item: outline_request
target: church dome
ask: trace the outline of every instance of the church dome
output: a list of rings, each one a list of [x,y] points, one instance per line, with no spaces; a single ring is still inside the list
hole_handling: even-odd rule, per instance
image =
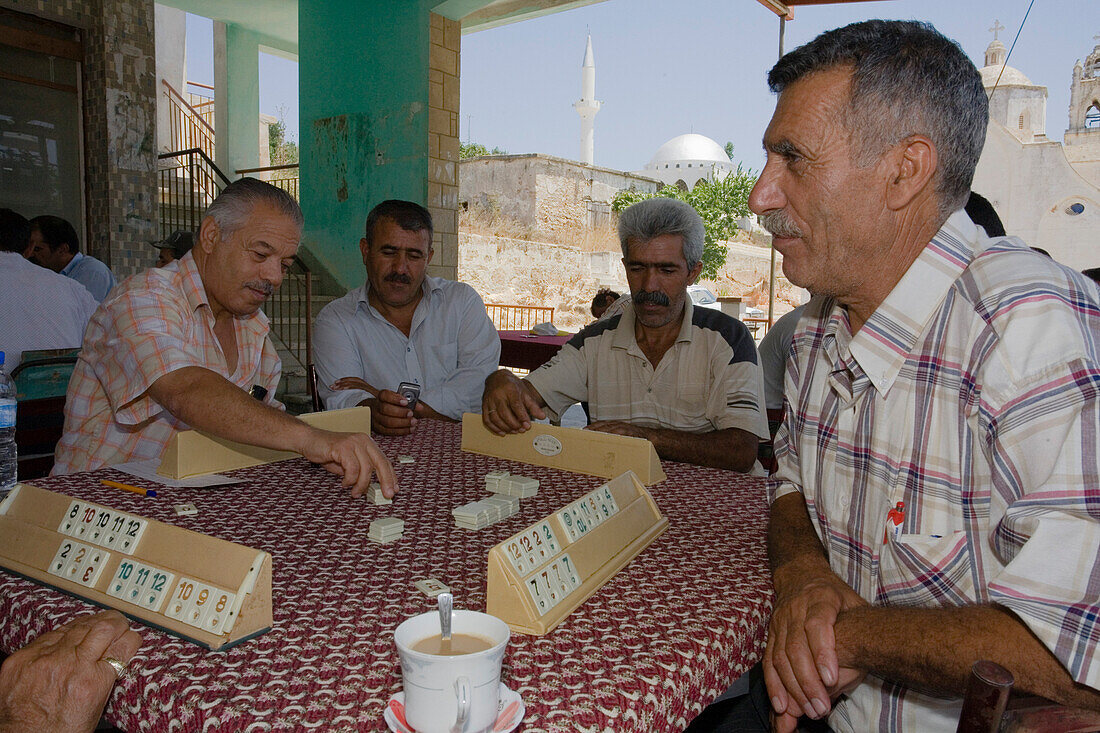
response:
[[[986,66],[979,70],[981,75],[983,87],[990,88],[995,84],[1002,86],[1036,86],[1028,77],[1016,68],[1009,66],[1005,66],[1002,74],[1001,70],[1002,66]],[[998,83],[998,76],[1000,79]]]
[[[1000,86],[1035,86],[1031,80],[1016,68],[1004,65],[1007,57],[1007,50],[1002,42],[996,39],[987,48],[985,54],[985,66],[980,71],[983,87],[990,89],[996,84]]]
[[[690,133],[675,137],[663,144],[654,155],[647,168],[654,168],[669,163],[688,161],[705,161],[729,164],[730,160],[722,146],[710,138],[700,134]]]

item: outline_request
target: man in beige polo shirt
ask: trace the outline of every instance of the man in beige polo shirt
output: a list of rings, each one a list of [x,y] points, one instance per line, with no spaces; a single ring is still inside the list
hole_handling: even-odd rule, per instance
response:
[[[522,380],[503,369],[487,378],[482,407],[483,423],[496,434],[527,431],[533,418],[556,417],[574,402],[588,402],[592,420],[587,429],[650,439],[661,458],[741,471],[760,471],[756,459],[760,441],[769,435],[763,400],[763,380],[753,340],[744,324],[716,310],[694,308],[686,291],[700,274],[704,234],[702,219],[688,204],[673,199],[657,198],[636,203],[621,214],[618,230],[632,300],[620,314],[588,326],[570,340],[554,358]]]

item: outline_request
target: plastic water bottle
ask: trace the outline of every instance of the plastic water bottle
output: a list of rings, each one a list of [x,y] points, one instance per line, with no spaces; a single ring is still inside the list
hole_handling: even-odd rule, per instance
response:
[[[15,384],[4,369],[4,352],[0,351],[0,500],[16,485],[18,463],[17,448],[15,440],[16,414],[17,401]]]

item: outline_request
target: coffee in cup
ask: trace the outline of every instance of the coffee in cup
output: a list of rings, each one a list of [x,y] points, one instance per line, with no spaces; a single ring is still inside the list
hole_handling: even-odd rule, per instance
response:
[[[410,726],[419,733],[448,733],[455,729],[468,733],[490,730],[498,714],[501,663],[510,635],[509,627],[498,618],[475,611],[457,610],[452,613],[452,638],[448,643],[442,640],[438,613],[433,611],[410,618],[400,624],[394,634],[401,664],[405,701],[405,716]]]

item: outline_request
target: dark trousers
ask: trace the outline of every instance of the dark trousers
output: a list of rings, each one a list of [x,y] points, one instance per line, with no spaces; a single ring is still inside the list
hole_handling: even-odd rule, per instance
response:
[[[763,676],[762,664],[759,663],[733,685],[740,694],[719,700],[706,708],[691,723],[684,733],[770,733],[770,702]],[[806,733],[833,733],[825,720],[817,721],[804,718],[799,721],[799,731]]]

